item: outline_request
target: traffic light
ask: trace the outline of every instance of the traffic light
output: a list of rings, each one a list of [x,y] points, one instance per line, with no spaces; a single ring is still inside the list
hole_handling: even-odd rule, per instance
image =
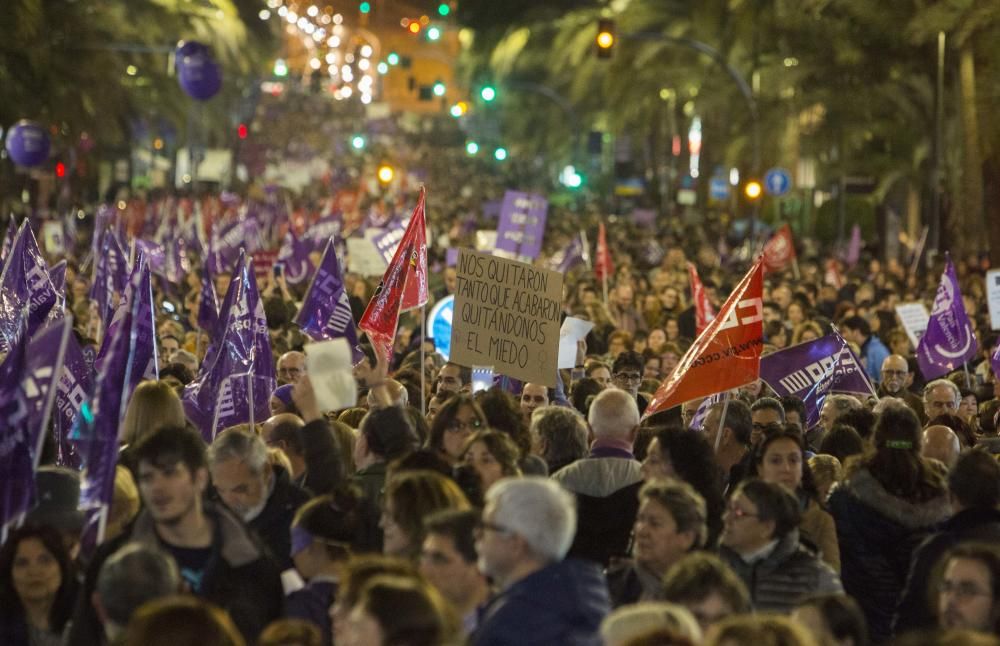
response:
[[[450,114],[455,118],[459,118],[467,112],[468,108],[468,104],[464,101],[459,101],[459,102],[450,107]]]
[[[466,144],[466,150],[469,155],[473,156],[477,154],[479,150],[479,144],[473,141],[471,141]]]
[[[440,28],[436,26],[433,26],[428,29],[426,34],[429,41],[438,41],[441,36],[441,32]]]
[[[238,138],[241,140],[245,140],[248,136],[248,126],[244,123],[239,123],[237,130]]]
[[[356,150],[361,150],[365,148],[366,144],[365,138],[360,135],[356,135],[352,138],[351,143],[352,147]]]
[[[390,52],[386,59],[389,65],[396,66],[400,61],[400,56],[395,52]]]
[[[440,16],[446,16],[450,14],[451,9],[448,3],[441,2],[437,7],[437,11]]]
[[[274,66],[273,71],[274,76],[279,77],[283,77],[287,76],[288,72],[287,64],[284,60],[279,58],[275,62]]]
[[[367,1],[364,1],[359,4],[359,10],[361,14],[366,14],[370,13],[371,9],[371,3]]]
[[[496,97],[496,91],[494,87],[488,85],[481,88],[480,95],[483,100],[487,102],[492,102]]]
[[[54,169],[56,178],[65,178],[66,174],[66,168],[65,164],[61,161],[57,161]]]
[[[446,87],[444,83],[438,80],[433,86],[432,90],[434,95],[440,97],[445,95],[446,91]]]
[[[750,201],[757,200],[762,195],[763,191],[761,183],[756,180],[749,180],[744,187],[744,194]]]
[[[508,158],[508,153],[506,149],[502,147],[498,147],[494,152],[494,156],[497,161],[502,161]]]
[[[615,25],[613,20],[609,19],[599,19],[598,29],[595,41],[597,46],[597,53],[599,58],[611,58],[612,50],[616,40],[615,33]]]
[[[378,168],[377,174],[379,181],[385,184],[391,182],[394,176],[394,170],[390,165],[384,164]]]

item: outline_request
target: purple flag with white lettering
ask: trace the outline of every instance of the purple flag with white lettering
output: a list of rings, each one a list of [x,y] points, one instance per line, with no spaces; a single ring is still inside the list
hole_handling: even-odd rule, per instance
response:
[[[93,388],[94,374],[88,361],[75,337],[71,333],[66,341],[62,367],[58,381],[52,425],[56,443],[56,463],[62,466],[78,469],[83,465],[76,447],[70,439],[70,433],[83,405]]]
[[[56,292],[62,294],[64,301],[65,291],[67,261],[66,260],[62,260],[51,268],[49,272],[51,283]]]
[[[129,383],[126,388],[128,397],[141,380],[158,378],[158,359],[155,336],[155,323],[150,270],[144,255],[140,254],[137,258],[137,265],[131,276],[124,296],[107,331],[96,361],[96,368],[99,374],[107,361],[114,360],[111,346],[117,329],[124,325],[131,326],[131,333],[134,338],[134,350],[130,355],[130,359],[135,365],[131,366]]]
[[[111,338],[100,365],[93,394],[83,405],[69,437],[82,459],[83,470],[79,506],[85,513],[85,524],[81,538],[82,548],[88,555],[103,539],[114,488],[114,478],[118,455],[118,435],[131,393],[147,368],[149,347],[151,285],[148,265],[140,255],[124,299],[124,305],[116,312],[115,325],[109,327],[108,334]],[[155,349],[153,363],[155,370]]]
[[[269,332],[252,267],[245,254],[240,254],[220,315],[218,328],[220,335],[217,350],[203,362],[197,379],[184,389],[183,400],[188,418],[199,428],[206,442],[211,442],[219,431],[233,425],[264,420],[269,416],[269,398],[275,387],[275,379]],[[241,379],[238,375],[253,375]]]
[[[219,315],[218,303],[215,286],[207,267],[203,269],[201,277],[201,288],[197,318],[198,325],[201,329],[211,333],[217,327]]]
[[[93,281],[90,292],[90,298],[96,302],[98,314],[105,329],[109,326],[114,314],[114,299],[116,295],[121,298],[128,282],[128,257],[122,249],[114,235],[109,232],[104,235],[99,254],[96,258]]]
[[[303,237],[304,241],[307,245],[309,252],[323,250],[331,237],[340,236],[343,228],[343,219],[342,215],[339,211],[335,211],[320,218],[308,228]]]
[[[148,240],[136,239],[135,242],[136,247],[145,255],[152,273],[163,276],[165,273],[167,262],[167,251],[165,245]]]
[[[921,373],[927,381],[959,368],[967,361],[975,357],[978,350],[978,345],[970,322],[964,306],[954,266],[949,256],[940,281],[927,329],[920,339],[916,350],[917,358]]]
[[[1000,381],[1000,340],[998,340],[997,346],[993,350],[991,356],[991,366],[994,376],[996,380]]]
[[[505,194],[500,213],[497,234],[496,250],[504,253],[498,255],[530,263],[540,253],[547,217],[548,202],[543,196],[508,190]]]
[[[50,323],[36,332],[29,341],[22,379],[31,421],[30,444],[35,465],[40,458],[41,448],[56,401],[59,379],[62,371],[66,349],[72,330],[72,318],[66,317]]]
[[[383,257],[387,264],[391,262],[401,241],[409,223],[409,219],[403,220],[396,219],[389,222],[386,228],[380,233],[374,235],[371,239],[376,248]]]
[[[21,226],[12,248],[9,261],[4,266],[0,279],[0,353],[10,352],[11,342],[17,331],[23,307],[27,306],[29,313],[26,334],[30,337],[47,319],[58,298],[49,278],[47,263],[40,253],[32,231],[26,219]]]
[[[762,357],[760,364],[760,377],[780,396],[796,396],[803,401],[806,411],[805,429],[811,428],[818,423],[821,409],[826,396],[832,393],[875,394],[875,390],[857,358],[842,337],[835,332],[818,339],[791,347]]]
[[[29,312],[27,307],[23,307],[16,322],[16,327],[9,340],[10,350],[0,366],[0,475],[0,541],[5,540],[8,527],[19,520],[32,507],[35,498],[33,449],[31,444],[30,411],[21,377],[26,369],[27,336]]]
[[[726,396],[724,392],[711,395],[705,398],[696,410],[689,425],[690,428],[697,430],[702,430],[706,419],[712,407],[717,403],[723,402]]]
[[[2,269],[8,258],[15,241],[17,233],[17,228],[14,217],[12,215],[8,221],[8,225],[6,230],[6,234],[0,247],[0,269]]]
[[[304,332],[315,341],[319,341],[345,337],[353,351],[358,344],[356,328],[337,257],[334,241],[332,237],[328,242],[321,261],[306,294],[296,320]]]
[[[293,231],[289,229],[280,248],[276,263],[282,266],[285,279],[288,284],[297,285],[304,283],[313,273],[314,267],[309,257],[311,245],[304,240],[297,237]]]
[[[574,235],[566,249],[558,251],[552,260],[556,271],[564,274],[574,267],[585,262],[584,255],[584,247],[580,234]]]

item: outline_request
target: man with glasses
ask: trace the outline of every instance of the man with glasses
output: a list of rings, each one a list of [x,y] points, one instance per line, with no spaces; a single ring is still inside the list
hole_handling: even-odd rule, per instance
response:
[[[471,390],[471,369],[451,362],[449,362],[440,368],[438,375],[435,381],[435,391],[437,394],[446,393],[456,393]]]
[[[913,376],[910,372],[908,363],[905,357],[894,353],[884,359],[881,368],[882,381],[878,387],[877,393],[879,397],[895,397],[903,400],[906,405],[916,412],[920,419],[924,419],[924,407],[920,397],[911,392],[909,388],[913,380]]]
[[[777,427],[782,427],[785,422],[785,413],[780,401],[771,397],[762,397],[754,402],[751,407],[752,428],[751,435],[751,446],[756,446],[766,430]]]
[[[995,546],[971,543],[954,548],[945,558],[942,578],[937,586],[936,603],[938,625],[943,629],[954,630],[971,630],[996,635],[1000,634],[1000,553]]]
[[[639,394],[639,388],[641,384],[645,367],[643,355],[633,351],[624,351],[617,356],[612,367],[612,384],[616,387],[629,393],[636,401],[641,417],[649,403],[647,398]]]
[[[602,571],[594,564],[565,558],[576,530],[576,513],[572,496],[550,479],[539,477],[503,478],[489,489],[475,543],[480,571],[493,580],[500,592],[481,610],[479,627],[470,642],[475,646],[511,644],[525,645],[578,644],[600,643],[599,630],[600,622],[610,611],[610,602]]]
[[[294,351],[290,351],[282,354],[277,363],[277,377],[278,385],[293,384],[297,383],[300,378],[306,374],[305,356],[302,352]]]

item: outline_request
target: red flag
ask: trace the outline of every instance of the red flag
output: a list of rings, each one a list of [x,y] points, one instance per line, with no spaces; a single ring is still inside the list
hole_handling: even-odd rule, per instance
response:
[[[842,288],[844,284],[844,280],[840,271],[841,265],[836,259],[831,258],[826,261],[824,276],[824,283],[838,289]]]
[[[793,238],[790,226],[786,222],[765,245],[763,249],[763,255],[765,271],[767,272],[782,271],[796,256]]]
[[[595,274],[599,280],[603,280],[607,277],[610,277],[614,270],[614,264],[607,244],[605,227],[602,221],[599,225],[595,264],[594,265]]]
[[[428,299],[427,286],[426,235],[424,209],[425,192],[422,188],[417,205],[399,245],[361,319],[358,327],[366,332],[376,352],[380,352],[388,361],[392,359],[392,349],[400,312],[425,305]]]
[[[657,391],[645,412],[645,417],[688,401],[741,386],[759,379],[760,358],[763,342],[762,307],[763,263],[762,257],[754,265],[738,285],[723,305],[718,314],[698,337]]]
[[[693,263],[689,262],[687,264],[693,301],[695,308],[696,327],[697,335],[701,333],[715,317],[715,313],[713,311],[706,292],[698,274],[697,269]]]

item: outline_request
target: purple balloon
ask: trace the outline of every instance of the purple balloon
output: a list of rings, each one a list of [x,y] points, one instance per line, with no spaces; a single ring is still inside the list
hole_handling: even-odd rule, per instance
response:
[[[13,161],[20,166],[31,167],[37,166],[48,160],[50,145],[49,137],[45,129],[38,123],[23,119],[9,129],[6,140],[6,148]]]
[[[220,90],[222,83],[221,69],[213,59],[209,47],[194,41],[188,41],[180,44],[176,51],[176,63],[180,85],[185,92],[193,98],[204,101],[210,99]]]

